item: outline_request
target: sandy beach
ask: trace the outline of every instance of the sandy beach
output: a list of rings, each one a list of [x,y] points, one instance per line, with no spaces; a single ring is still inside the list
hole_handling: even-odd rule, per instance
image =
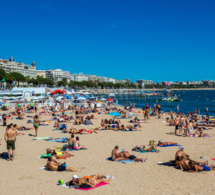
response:
[[[80,173],[66,172],[53,172],[39,169],[45,165],[47,160],[38,158],[40,155],[45,153],[45,149],[63,145],[63,143],[52,142],[41,140],[34,140],[29,134],[34,134],[34,130],[24,131],[25,135],[17,136],[15,161],[9,162],[0,158],[1,166],[0,165],[1,180],[0,184],[1,190],[1,194],[39,195],[43,192],[45,195],[62,194],[115,194],[119,195],[130,194],[156,194],[160,195],[173,194],[214,194],[215,188],[213,184],[215,171],[208,172],[190,173],[181,171],[172,167],[157,165],[158,162],[166,162],[174,159],[178,147],[159,148],[160,153],[145,153],[143,154],[130,151],[134,146],[143,144],[148,146],[150,140],[155,140],[156,142],[160,139],[167,141],[176,142],[184,146],[186,153],[190,154],[191,158],[197,161],[205,161],[199,157],[204,156],[208,158],[209,163],[215,163],[210,159],[215,157],[214,151],[215,147],[214,138],[215,136],[214,129],[206,131],[212,137],[204,138],[194,138],[178,136],[173,135],[174,127],[165,126],[164,119],[158,119],[152,116],[147,123],[141,123],[142,126],[141,131],[130,132],[100,131],[96,134],[84,135],[79,135],[81,144],[85,146],[88,150],[70,152],[76,156],[59,161],[66,162],[68,166],[75,167],[81,171]],[[114,179],[107,185],[88,191],[88,192],[65,188],[57,185],[59,179],[66,181],[71,180],[73,175],[76,174],[81,177],[87,175],[95,174],[96,173],[113,175]],[[148,158],[148,162],[124,164],[120,163],[107,161],[106,158],[110,156],[115,145],[119,145],[120,149],[125,149],[140,158]],[[64,134],[59,131],[52,131],[54,122],[53,120],[49,126],[39,126],[38,137],[45,137],[49,136],[61,138],[62,137],[70,137],[70,134]],[[112,118],[111,116],[94,114],[96,119],[92,120],[94,124],[93,127],[99,127],[102,119],[108,119]],[[9,120],[8,123],[15,123],[21,126],[33,127],[33,124],[27,124],[28,117],[21,121],[15,119]],[[6,144],[3,139],[0,148],[0,153],[7,152],[6,148]],[[1,126],[0,137],[2,140],[6,129]],[[122,119],[122,124],[128,124],[129,119]],[[51,119],[51,116],[42,116],[42,120]],[[142,111],[137,117],[143,119]],[[73,123],[67,123],[70,129]],[[75,126],[79,129],[84,127]],[[25,115],[34,115],[34,113]],[[90,129],[90,126],[85,129]]]

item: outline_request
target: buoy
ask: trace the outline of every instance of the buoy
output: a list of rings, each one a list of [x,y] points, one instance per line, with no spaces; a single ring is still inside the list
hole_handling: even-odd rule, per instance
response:
[[[182,103],[182,100],[181,101]]]

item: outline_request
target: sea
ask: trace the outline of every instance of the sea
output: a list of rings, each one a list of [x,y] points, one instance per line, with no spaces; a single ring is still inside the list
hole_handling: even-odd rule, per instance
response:
[[[201,115],[205,115],[206,113],[206,108],[208,108],[210,117],[211,116],[215,116],[215,90],[194,90],[174,91],[173,89],[173,93],[178,96],[178,98],[182,100],[180,101],[172,101],[174,102],[168,101],[161,101],[161,99],[157,100],[157,102],[155,98],[152,98],[152,100],[146,100],[143,98],[141,99],[135,98],[136,108],[143,108],[147,102],[149,106],[153,108],[155,104],[160,103],[162,111],[175,111],[177,110],[177,106],[179,106],[179,111],[186,114],[189,112],[193,112],[194,114],[195,109],[199,109]],[[119,97],[118,102],[118,104],[123,105],[123,106],[130,102],[132,103],[134,102],[132,98],[130,99],[122,99],[122,101]]]

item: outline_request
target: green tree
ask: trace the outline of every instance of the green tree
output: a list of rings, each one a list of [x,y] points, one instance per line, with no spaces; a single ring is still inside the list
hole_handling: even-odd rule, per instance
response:
[[[0,69],[0,80],[4,79],[5,78],[6,78],[7,73],[4,71],[6,70]]]
[[[12,72],[14,73],[10,73],[14,78],[15,76],[15,78],[18,83],[18,88],[19,86],[19,82],[22,81],[20,82],[25,82],[26,80],[26,79],[22,74],[17,72]]]

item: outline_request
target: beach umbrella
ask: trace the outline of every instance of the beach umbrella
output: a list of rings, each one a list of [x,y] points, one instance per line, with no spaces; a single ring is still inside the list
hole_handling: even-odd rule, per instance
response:
[[[106,101],[108,99],[103,98],[99,99],[102,101]]]
[[[87,98],[83,97],[78,97],[77,101],[78,100],[85,100]]]
[[[113,101],[113,99],[109,98],[108,97],[107,101]]]
[[[116,116],[114,117],[118,116],[122,116],[120,113],[116,112],[112,112],[107,115],[109,115]]]

